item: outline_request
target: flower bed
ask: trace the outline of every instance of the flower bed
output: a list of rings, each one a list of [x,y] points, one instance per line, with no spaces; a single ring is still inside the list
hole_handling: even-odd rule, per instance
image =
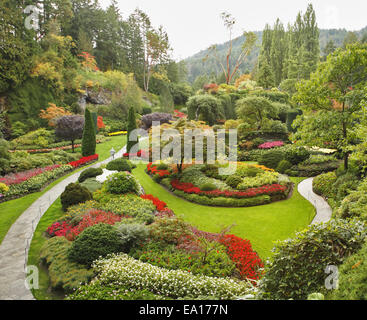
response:
[[[43,168],[38,168],[18,173],[10,174],[0,178],[0,183],[3,183],[9,187],[8,191],[0,195],[0,202],[7,201],[24,196],[27,194],[39,191],[52,181],[58,178],[67,172],[89,163],[98,159],[98,154],[91,156],[82,158],[77,161],[71,162],[65,165],[54,165]]]
[[[52,181],[58,178],[67,172],[72,170],[74,168],[69,165],[58,165],[54,166],[53,165],[51,170],[48,166],[48,170],[41,169],[29,170],[32,172],[20,173],[14,174],[17,176],[11,178],[7,177],[1,178],[10,184],[9,186],[9,190],[0,197],[0,201],[7,201],[21,197],[27,194],[39,191]]]
[[[72,166],[72,167],[77,168],[86,164],[90,162],[98,160],[99,156],[100,155],[96,154],[91,156],[85,157],[84,157],[76,161],[68,163]]]
[[[255,197],[263,195],[271,195],[269,196],[282,194],[287,191],[287,187],[282,185],[277,184],[269,185],[265,185],[261,187],[248,189],[245,191],[223,191],[219,190],[209,191],[203,191],[199,188],[190,183],[183,183],[177,180],[173,180],[171,183],[172,188],[178,190],[182,191],[189,194],[193,194],[202,195],[213,198],[217,197],[236,198],[238,199]]]
[[[155,205],[158,212],[162,212],[163,211],[167,208],[167,204],[166,203],[151,195],[141,195],[140,197],[143,199],[152,201],[154,205]]]
[[[284,142],[282,141],[274,141],[272,142],[267,142],[262,144],[258,146],[258,149],[270,149],[278,147],[280,147],[284,146]]]
[[[125,158],[134,158],[139,157],[137,158],[143,157],[144,159],[147,155],[146,152],[142,151],[144,150],[140,150],[136,153],[124,153],[123,156]]]
[[[188,272],[180,270],[169,270],[151,265],[134,259],[125,254],[113,255],[105,259],[101,259],[95,262],[93,266],[94,271],[98,274],[97,278],[93,280],[92,285],[100,286],[113,285],[125,286],[132,290],[140,290],[145,289],[151,292],[165,296],[175,298],[185,298],[183,297],[198,298],[201,296],[210,296],[222,299],[231,299],[248,294],[252,291],[251,285],[247,282],[243,281],[238,281],[228,278],[220,278],[198,275],[193,275]],[[72,295],[68,299],[81,299],[85,292],[82,286]]]
[[[127,131],[121,131],[117,132],[109,133],[108,136],[113,136],[126,135],[127,133]]]

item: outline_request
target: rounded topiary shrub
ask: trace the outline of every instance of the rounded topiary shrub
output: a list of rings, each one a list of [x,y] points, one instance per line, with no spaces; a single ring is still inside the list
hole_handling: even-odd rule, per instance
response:
[[[323,174],[322,174],[318,176],[313,179],[313,191],[317,194],[321,196],[330,197],[328,196],[333,196],[333,184],[336,182],[337,178],[335,172],[331,172]]]
[[[70,183],[65,189],[60,198],[61,200],[62,208],[65,212],[70,206],[85,202],[93,199],[92,193],[86,188],[77,183]]]
[[[127,173],[123,172],[119,172],[110,176],[106,183],[106,188],[108,192],[115,194],[137,193],[138,193],[139,189],[138,183],[137,182],[133,176]]]
[[[319,292],[324,288],[326,275],[325,276],[325,268],[330,265],[341,265],[346,258],[360,250],[366,238],[366,226],[363,222],[355,220],[351,221],[339,219],[334,219],[325,224],[319,224],[313,225],[303,232],[297,233],[294,238],[277,243],[273,251],[272,261],[268,263],[265,269],[265,275],[259,282],[260,296],[264,299],[280,300],[297,299],[306,299],[308,295],[315,292]]]
[[[280,161],[276,169],[276,171],[281,173],[283,174],[292,167],[292,164],[287,160],[283,160],[281,161]]]
[[[125,171],[131,172],[132,168],[132,167],[129,161],[125,159],[121,158],[118,158],[108,163],[106,167],[107,170],[116,171],[122,172]]]
[[[284,152],[283,152],[279,150],[269,150],[268,152],[264,154],[260,157],[259,162],[260,164],[272,169],[276,169],[278,165],[284,158]]]
[[[236,189],[241,182],[242,182],[242,178],[240,176],[236,175],[230,175],[232,176],[228,176],[225,182],[227,182],[225,183],[231,187],[231,188]]]
[[[100,168],[91,168],[84,170],[80,175],[77,182],[81,183],[90,178],[93,178],[103,174],[103,170]]]
[[[88,228],[83,231],[73,242],[71,246],[68,251],[68,256],[69,260],[88,266],[91,266],[92,263],[100,257],[104,257],[109,254],[116,253],[121,251],[121,243],[120,238],[116,230],[113,226],[106,224],[101,223]]]

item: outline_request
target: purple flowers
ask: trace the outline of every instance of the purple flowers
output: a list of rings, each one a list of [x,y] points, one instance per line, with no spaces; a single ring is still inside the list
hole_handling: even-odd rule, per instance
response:
[[[270,149],[278,147],[280,147],[284,146],[284,142],[282,141],[275,141],[271,142],[267,142],[258,146],[258,149]]]

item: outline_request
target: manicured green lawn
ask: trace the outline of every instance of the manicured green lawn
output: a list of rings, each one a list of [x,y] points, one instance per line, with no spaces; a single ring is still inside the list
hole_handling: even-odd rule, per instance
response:
[[[164,188],[153,181],[144,171],[145,165],[139,164],[133,173],[139,180],[147,194],[152,194],[167,203],[168,207],[174,211],[177,216],[181,217],[185,220],[201,230],[211,232],[219,232],[225,227],[235,224],[237,225],[231,229],[231,233],[243,238],[250,240],[254,248],[259,254],[262,259],[269,257],[275,241],[290,238],[295,232],[303,229],[311,223],[315,215],[314,207],[297,192],[297,185],[305,178],[291,178],[295,184],[295,188],[292,197],[288,200],[277,202],[270,204],[256,207],[240,208],[223,208],[203,206],[186,201],[173,195]]]
[[[5,202],[0,204],[0,244],[11,226],[26,209],[35,201],[46,192],[54,186],[63,180],[67,177],[73,174],[78,171],[76,170],[67,175],[62,177],[46,187],[45,189],[39,192],[31,194],[21,198]],[[117,136],[112,138],[106,142],[101,144],[97,144],[96,149],[96,153],[99,154],[99,161],[103,161],[110,157],[110,151],[112,147],[117,151],[123,148],[126,144],[126,136]],[[86,168],[84,167],[79,170],[83,170]]]

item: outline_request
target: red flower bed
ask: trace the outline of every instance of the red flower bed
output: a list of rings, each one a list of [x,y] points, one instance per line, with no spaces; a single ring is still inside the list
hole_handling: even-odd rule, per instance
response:
[[[227,252],[231,259],[235,264],[241,275],[242,279],[259,280],[261,273],[260,269],[264,268],[263,263],[256,252],[252,248],[251,244],[249,240],[242,239],[234,235],[226,235],[221,238],[219,242],[227,247]]]
[[[167,207],[167,205],[166,203],[151,195],[141,195],[141,198],[144,199],[152,201],[153,203],[156,207],[157,211],[161,212],[162,211]]]
[[[171,175],[171,172],[167,170],[158,170],[156,165],[152,165],[152,163],[149,163],[147,166],[148,173],[151,174],[155,175],[159,175],[159,177],[163,178],[167,177]]]
[[[77,236],[81,233],[87,228],[97,224],[102,223],[113,225],[121,220],[121,216],[116,215],[112,213],[99,210],[95,209],[91,209],[87,214],[83,216],[82,220],[78,224],[78,225],[74,227],[67,222],[56,222],[47,229],[48,235],[52,237],[57,236],[62,236],[66,237],[70,241],[74,241]]]
[[[182,191],[186,193],[193,194],[204,195],[210,197],[217,197],[240,198],[249,198],[258,196],[263,195],[274,195],[284,193],[288,187],[277,184],[270,185],[266,185],[256,188],[251,188],[244,191],[223,191],[219,190],[209,191],[203,191],[199,189],[201,188],[196,187],[191,183],[183,183],[178,180],[171,181],[171,185],[174,189]]]
[[[38,168],[18,173],[15,173],[7,175],[1,178],[0,179],[0,183],[4,183],[9,186],[15,184],[19,184],[31,178],[41,174],[45,172],[51,171],[60,167],[62,166],[60,165],[53,165],[43,168]]]
[[[99,156],[100,155],[96,154],[91,156],[85,157],[84,157],[76,161],[70,162],[69,165],[73,166],[75,168],[86,164],[93,161],[98,160]]]

